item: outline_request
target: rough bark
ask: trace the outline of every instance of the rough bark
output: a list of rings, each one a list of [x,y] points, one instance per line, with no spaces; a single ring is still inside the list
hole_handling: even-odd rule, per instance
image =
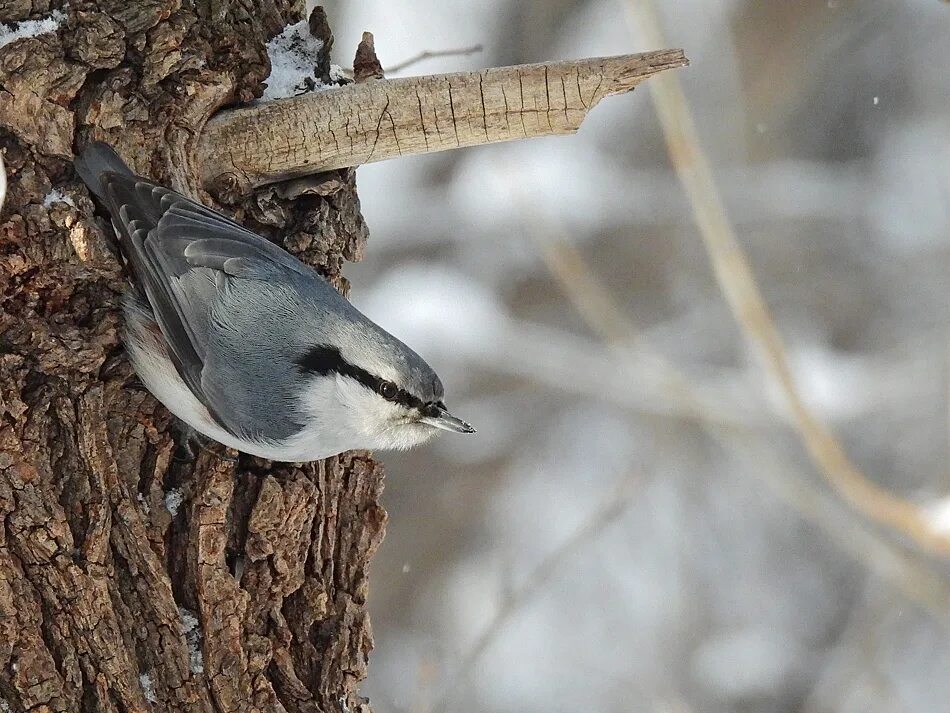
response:
[[[125,283],[108,228],[72,172],[73,153],[92,138],[109,140],[137,171],[200,196],[190,158],[205,120],[221,107],[254,99],[269,69],[264,44],[288,23],[300,19],[303,0],[141,0],[71,0],[60,30],[0,46],[0,149],[5,155],[9,185],[0,228],[0,710],[25,711],[311,711],[369,710],[353,691],[364,673],[372,639],[365,607],[367,565],[383,534],[385,514],[379,504],[383,473],[368,454],[356,453],[306,465],[273,464],[244,456],[230,461],[218,445],[191,457],[176,447],[175,425],[167,411],[136,385],[118,338],[118,305]],[[238,219],[274,239],[345,287],[340,271],[343,260],[358,259],[366,234],[351,172],[326,180],[319,191],[277,187],[256,192],[228,210]],[[40,17],[63,5],[45,0],[0,0],[0,24]]]

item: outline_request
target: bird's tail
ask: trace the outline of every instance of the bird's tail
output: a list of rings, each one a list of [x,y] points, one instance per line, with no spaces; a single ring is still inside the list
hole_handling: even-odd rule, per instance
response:
[[[101,178],[104,173],[115,173],[133,175],[133,173],[112,147],[105,143],[96,141],[92,143],[75,159],[74,164],[75,171],[89,189],[101,199],[105,198],[104,189]]]

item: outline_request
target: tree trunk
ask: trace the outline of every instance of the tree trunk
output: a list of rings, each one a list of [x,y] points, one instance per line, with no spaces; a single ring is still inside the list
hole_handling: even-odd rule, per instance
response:
[[[365,452],[305,465],[275,464],[242,455],[235,461],[217,444],[192,456],[176,446],[175,424],[165,409],[137,386],[119,341],[119,299],[126,285],[109,230],[72,172],[73,153],[94,138],[111,142],[135,170],[209,202],[189,161],[203,124],[218,108],[257,97],[269,69],[264,43],[303,13],[303,0],[141,0],[70,1],[56,30],[0,46],[0,148],[5,154],[10,186],[0,222],[0,584],[0,711],[369,711],[353,691],[365,674],[372,639],[365,604],[368,563],[383,535],[386,515],[379,504],[383,471]],[[227,211],[319,268],[343,290],[342,261],[358,259],[367,235],[349,169],[323,191],[288,200],[273,187],[260,189]],[[46,0],[0,0],[0,24],[60,15]]]

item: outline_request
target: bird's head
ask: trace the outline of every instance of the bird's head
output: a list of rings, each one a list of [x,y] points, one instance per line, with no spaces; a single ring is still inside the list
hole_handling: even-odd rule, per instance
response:
[[[461,433],[475,433],[473,427],[449,413],[443,401],[444,390],[441,381],[429,365],[411,349],[386,333],[362,327],[337,340],[337,345],[320,344],[310,347],[297,362],[307,382],[306,410],[324,435],[338,434],[343,450],[358,448],[404,450],[425,442],[440,430]]]

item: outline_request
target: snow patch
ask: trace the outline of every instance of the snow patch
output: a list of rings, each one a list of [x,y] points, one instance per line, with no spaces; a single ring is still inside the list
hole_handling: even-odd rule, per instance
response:
[[[271,64],[271,73],[266,81],[267,85],[262,97],[263,101],[295,96],[322,85],[315,72],[316,55],[323,47],[323,42],[310,34],[308,22],[304,20],[287,26],[283,31],[268,42],[267,51]]]
[[[183,495],[180,488],[174,488],[167,492],[164,500],[166,508],[171,515],[175,517],[183,501]]]
[[[49,194],[46,195],[43,202],[43,206],[46,208],[50,208],[55,203],[65,203],[76,209],[76,205],[71,197],[58,189],[52,189]]]
[[[60,10],[55,10],[47,17],[40,20],[28,20],[8,25],[0,25],[0,48],[17,40],[36,36],[56,31],[65,19],[65,14]]]
[[[150,676],[148,673],[144,673],[139,676],[140,683],[145,699],[151,703],[156,703],[157,699],[155,695],[153,684]]]
[[[203,673],[204,669],[203,664],[203,658],[201,650],[201,643],[202,635],[199,621],[193,612],[183,607],[179,607],[179,613],[181,621],[181,633],[185,637],[189,650],[189,666],[192,673]]]

